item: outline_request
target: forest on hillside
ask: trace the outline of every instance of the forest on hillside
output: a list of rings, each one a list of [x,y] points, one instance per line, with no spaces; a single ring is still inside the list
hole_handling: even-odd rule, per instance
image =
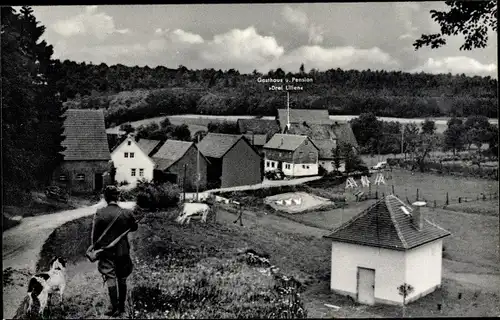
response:
[[[320,71],[313,69],[306,73],[303,65],[297,67],[297,73],[286,73],[280,68],[262,74],[256,71],[250,74],[241,74],[233,69],[224,71],[211,69],[190,70],[183,66],[173,69],[162,66],[156,68],[118,65],[108,66],[103,63],[98,65],[55,60],[51,75],[65,105],[72,108],[105,108],[108,126],[162,115],[185,114],[274,116],[277,109],[285,107],[286,93],[268,90],[269,84],[256,82],[259,77],[283,78],[304,77],[312,78],[314,82],[303,84],[304,90],[295,92],[290,97],[291,108],[328,109],[331,114],[344,115],[355,115],[370,111],[378,116],[413,118],[424,117],[483,115],[492,118],[497,117],[497,80],[487,77],[444,74],[411,73],[364,70],[365,71],[334,69]]]

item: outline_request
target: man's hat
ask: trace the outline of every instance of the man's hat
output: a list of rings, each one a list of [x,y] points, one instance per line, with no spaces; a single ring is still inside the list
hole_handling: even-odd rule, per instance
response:
[[[120,193],[119,189],[116,186],[112,185],[108,185],[104,190],[104,195],[105,197],[112,196],[118,196]]]

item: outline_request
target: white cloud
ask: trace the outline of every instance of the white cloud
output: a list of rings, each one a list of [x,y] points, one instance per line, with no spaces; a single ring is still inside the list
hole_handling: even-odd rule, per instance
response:
[[[399,20],[403,23],[404,27],[404,33],[398,39],[417,38],[416,33],[419,29],[413,23],[416,15],[420,10],[420,4],[415,2],[393,2],[395,12],[395,16],[397,20]]]
[[[282,15],[287,22],[297,27],[300,31],[308,34],[308,39],[309,43],[314,45],[322,43],[324,39],[323,36],[323,27],[319,26],[314,23],[310,23],[306,13],[298,9],[291,8],[290,6],[285,6],[282,11]]]
[[[203,43],[204,41],[202,37],[200,35],[184,31],[185,30],[179,29],[177,29],[172,32],[170,36],[172,40],[177,41],[193,44]]]
[[[411,72],[424,72],[437,74],[440,73],[446,73],[459,74],[463,73],[468,74],[488,74],[495,73],[497,69],[497,65],[493,63],[489,64],[483,64],[476,60],[472,58],[463,56],[456,56],[452,57],[448,57],[439,59],[428,58],[424,65],[411,70]]]
[[[128,29],[116,29],[113,18],[105,13],[101,12],[97,13],[98,6],[87,6],[84,13],[82,13],[67,19],[57,21],[51,25],[53,30],[64,37],[69,37],[77,35],[92,35],[101,40],[114,33],[126,34],[131,31]]]
[[[204,49],[200,54],[201,58],[207,62],[216,63],[220,63],[224,62],[236,64],[250,65],[255,66],[259,64],[268,62],[270,60],[276,59],[283,55],[284,51],[283,47],[279,46],[275,38],[270,36],[263,36],[257,33],[255,28],[252,26],[243,30],[239,29],[234,29],[226,33],[214,36],[213,40],[209,41]]]
[[[393,69],[398,66],[398,62],[393,59],[389,54],[376,47],[369,49],[360,49],[349,46],[345,47],[334,47],[328,48],[317,46],[303,46],[288,53],[278,60],[265,65],[259,69],[263,71],[280,67],[288,71],[297,70],[301,63],[304,63],[308,69],[314,68],[321,70],[326,70],[331,68],[360,69],[382,69]]]

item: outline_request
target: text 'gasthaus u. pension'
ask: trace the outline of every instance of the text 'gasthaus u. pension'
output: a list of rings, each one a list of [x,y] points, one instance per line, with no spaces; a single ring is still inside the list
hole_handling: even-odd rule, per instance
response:
[[[298,78],[294,77],[288,78],[264,78],[260,77],[256,79],[258,83],[266,83],[270,84],[269,89],[271,91],[299,91],[304,90],[303,83],[313,83],[313,78],[302,77]]]

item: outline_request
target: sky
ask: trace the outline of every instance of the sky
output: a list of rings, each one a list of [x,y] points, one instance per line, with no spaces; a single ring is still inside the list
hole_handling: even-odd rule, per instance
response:
[[[464,36],[448,37],[448,45],[438,49],[423,48],[415,52],[412,43],[423,34],[439,32],[439,25],[432,20],[429,11],[433,9],[440,10],[447,8],[444,2],[358,2],[354,3],[224,4],[168,5],[42,6],[33,7],[35,16],[46,28],[43,38],[54,47],[54,58],[97,64],[104,63],[155,67],[159,65],[174,68],[183,65],[190,69],[212,68],[226,70],[233,68],[243,73],[250,73],[255,69],[264,73],[279,67],[286,71],[297,72],[302,62],[307,72],[313,68],[323,71],[333,68],[367,70],[392,70],[410,72],[447,73],[497,77],[497,34],[490,31],[488,48],[469,51],[459,51]]]

